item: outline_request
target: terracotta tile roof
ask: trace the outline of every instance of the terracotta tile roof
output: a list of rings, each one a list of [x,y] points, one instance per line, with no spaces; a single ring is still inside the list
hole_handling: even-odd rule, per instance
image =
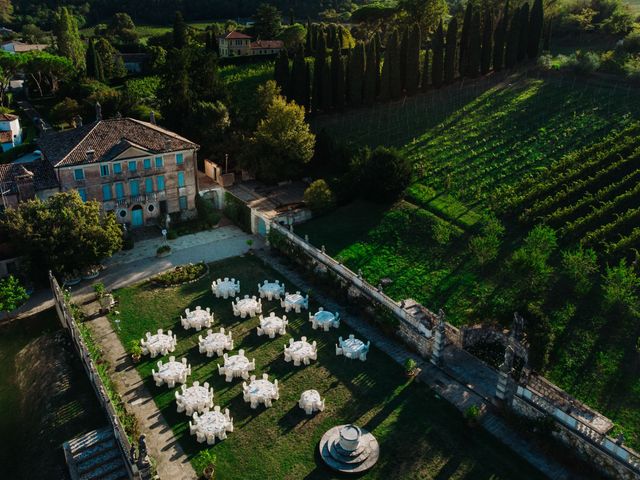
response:
[[[251,49],[276,49],[285,47],[283,41],[279,40],[259,40],[251,43]]]
[[[231,32],[230,32],[226,35],[222,36],[222,38],[227,39],[251,39],[252,37],[248,35],[241,33],[237,31],[233,31]]]
[[[66,166],[88,163],[86,151],[95,150],[90,163],[111,160],[132,145],[152,153],[161,153],[199,148],[198,145],[170,131],[153,124],[129,118],[119,118],[99,121],[70,130],[44,135],[37,140],[45,158],[55,167]]]
[[[4,144],[5,143],[13,143],[13,139],[12,132],[10,131],[0,131],[0,143]]]
[[[12,121],[18,119],[18,116],[13,114],[5,113],[0,113],[0,121]]]
[[[53,168],[49,162],[40,159],[29,163],[22,163],[18,164],[14,163],[0,165],[0,186],[4,192],[8,191],[12,193],[17,193],[16,178],[26,175],[32,176],[35,190],[40,190],[58,187],[58,182]]]

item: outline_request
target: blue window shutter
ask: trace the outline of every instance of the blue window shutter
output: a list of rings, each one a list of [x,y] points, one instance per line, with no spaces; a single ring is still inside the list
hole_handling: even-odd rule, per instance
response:
[[[100,166],[101,172],[101,176],[109,176],[109,165],[107,164],[105,164]]]
[[[133,172],[137,171],[137,162],[135,161],[129,161],[128,164],[128,168],[130,172]]]
[[[156,157],[155,160],[155,167],[158,168],[162,168],[163,166],[163,158],[161,157]]]
[[[152,193],[153,191],[153,179],[149,177],[145,179],[145,189],[146,193]]]
[[[139,182],[136,180],[130,182],[130,192],[132,196],[135,195],[139,195]]]
[[[124,198],[124,188],[122,183],[117,183],[115,184],[116,192],[116,196],[119,200],[120,199]]]
[[[178,185],[179,187],[183,187],[185,186],[184,173],[185,172],[178,172]]]
[[[112,199],[111,185],[109,184],[105,184],[102,186],[103,196],[103,201],[108,201]]]
[[[184,162],[184,158],[182,153],[178,153],[177,155],[176,153],[176,164],[179,165],[183,164]]]
[[[86,202],[87,198],[86,194],[86,190],[84,188],[80,188],[79,187],[78,192],[83,202]]]
[[[165,189],[164,176],[162,175],[157,177],[157,187],[158,191],[164,191]]]
[[[84,172],[82,168],[79,168],[74,170],[74,176],[75,180],[83,180],[84,178]]]
[[[113,165],[113,169],[114,173],[118,174],[122,172],[122,167],[120,163],[116,163]]]
[[[151,167],[151,159],[149,158],[145,158],[143,164],[144,162],[144,169],[150,169]]]

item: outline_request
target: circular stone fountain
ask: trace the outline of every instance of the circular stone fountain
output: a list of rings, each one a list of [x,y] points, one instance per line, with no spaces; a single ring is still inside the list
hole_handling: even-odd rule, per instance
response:
[[[334,427],[327,431],[323,436],[319,444],[319,448],[320,454],[326,464],[334,470],[346,473],[358,473],[366,471],[373,467],[379,458],[379,445],[377,440],[371,433],[352,424],[347,424]]]

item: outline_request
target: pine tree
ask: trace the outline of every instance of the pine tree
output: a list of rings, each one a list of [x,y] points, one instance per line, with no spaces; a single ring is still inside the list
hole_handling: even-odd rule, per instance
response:
[[[377,56],[375,39],[371,39],[367,45],[365,75],[363,89],[363,103],[366,105],[371,105],[375,102],[376,94],[376,86],[379,80],[379,66],[376,61]]]
[[[187,33],[187,25],[184,20],[182,13],[180,11],[176,11],[174,19],[173,30],[173,46],[178,49],[180,49],[186,46],[188,42]]]
[[[513,68],[517,63],[518,47],[518,43],[520,36],[519,32],[520,18],[520,11],[516,9],[511,19],[508,30],[506,42],[505,62],[506,68]]]
[[[291,98],[291,93],[289,90],[290,71],[289,70],[289,59],[288,54],[286,49],[282,49],[279,54],[275,62],[274,78],[278,86],[280,87],[282,94],[288,98]]]
[[[358,107],[362,105],[363,86],[365,66],[366,61],[365,54],[364,45],[362,42],[358,42],[352,53],[350,60],[348,74],[348,90],[350,105],[354,107]]]
[[[60,7],[56,12],[54,19],[53,32],[56,38],[56,45],[59,54],[69,59],[75,67],[81,70],[85,70],[85,57],[84,44],[80,38],[77,20],[70,12],[67,7]]]
[[[500,71],[504,67],[505,61],[505,46],[507,38],[507,31],[509,15],[509,0],[506,0],[504,10],[496,28],[495,35],[495,39],[493,55],[493,67],[495,71]]]
[[[317,42],[313,72],[312,106],[314,112],[322,109],[323,103],[322,94],[324,90],[323,86],[324,74],[324,69],[326,65],[326,47],[323,33],[319,33]]]
[[[397,99],[401,97],[402,91],[400,61],[400,55],[399,46],[400,48],[399,33],[395,30],[390,38],[386,53],[385,54],[385,63],[389,61],[389,93],[391,99]]]
[[[405,83],[405,89],[408,95],[413,95],[418,91],[420,80],[420,58],[421,34],[419,25],[417,23],[412,26],[408,36],[408,40],[406,52],[406,63],[405,70],[406,74]]]
[[[469,56],[467,76],[473,78],[478,76],[480,70],[481,56],[481,40],[482,42],[480,19],[480,12],[476,10],[474,13],[471,26]]]
[[[469,56],[471,32],[473,17],[473,7],[472,2],[468,0],[466,8],[462,27],[459,54],[460,54],[459,61],[459,71],[461,75],[465,75],[469,69]]]
[[[518,63],[526,58],[528,46],[529,13],[529,5],[526,1],[520,9],[519,28],[518,51],[517,57]]]
[[[534,0],[533,6],[531,10],[529,23],[528,42],[528,49],[527,53],[529,58],[536,58],[539,54],[539,49],[542,36],[544,18],[543,5],[542,0]]]
[[[443,23],[441,19],[436,31],[433,42],[432,76],[432,85],[436,88],[440,88],[443,82],[444,66],[444,42]]]
[[[409,31],[406,26],[402,31],[402,35],[400,41],[399,57],[400,67],[400,74],[401,88],[403,91],[406,90],[406,86],[407,66],[409,35]]]
[[[450,21],[448,25],[446,39],[446,45],[444,59],[444,80],[445,84],[451,84],[455,77],[456,54],[457,40],[457,21],[454,16]]]
[[[480,71],[482,75],[486,75],[491,70],[491,59],[493,47],[493,17],[488,6],[485,7],[483,23],[482,48]]]
[[[332,101],[334,109],[341,110],[344,108],[345,100],[345,73],[344,64],[340,49],[337,44],[337,38],[336,43],[333,48],[331,62],[332,89],[333,101]]]

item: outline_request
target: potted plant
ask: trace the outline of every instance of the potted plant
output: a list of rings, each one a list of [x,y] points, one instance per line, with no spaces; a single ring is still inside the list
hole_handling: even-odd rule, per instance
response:
[[[248,239],[247,238],[246,243],[248,247],[248,253],[251,254],[252,254],[252,246],[254,242],[253,243],[253,239]]]
[[[140,341],[136,339],[137,340],[132,340],[130,343],[129,349],[132,359],[134,363],[138,363],[140,360],[142,356],[142,348],[140,344]]]
[[[86,267],[82,272],[82,279],[86,280],[90,280],[95,278],[99,275],[100,271],[100,267],[98,265],[94,265],[92,266]]]
[[[464,416],[467,421],[468,425],[472,427],[477,425],[481,412],[480,408],[476,405],[472,405],[468,407],[464,413]]]
[[[202,474],[200,478],[203,480],[213,480],[215,477],[215,466],[217,459],[215,454],[209,450],[204,450],[199,455],[201,459],[204,466]]]
[[[72,272],[65,274],[63,278],[64,284],[66,286],[73,286],[79,284],[81,280],[81,276],[78,270],[73,270]]]
[[[413,377],[417,376],[420,370],[417,366],[417,362],[413,359],[412,358],[408,358],[404,363],[405,371],[406,376],[410,378]]]
[[[165,257],[171,254],[171,247],[168,245],[163,245],[159,247],[158,246],[157,253],[156,251],[158,257]]]
[[[106,289],[103,283],[101,282],[97,282],[93,287],[94,292],[96,296],[96,300],[99,301],[104,297],[106,293]]]

